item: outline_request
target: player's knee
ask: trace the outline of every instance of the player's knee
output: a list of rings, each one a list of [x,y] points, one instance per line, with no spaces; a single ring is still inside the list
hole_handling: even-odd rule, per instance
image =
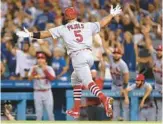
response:
[[[83,79],[83,81],[82,81],[84,86],[87,88],[88,88],[88,85],[94,81],[91,79]]]

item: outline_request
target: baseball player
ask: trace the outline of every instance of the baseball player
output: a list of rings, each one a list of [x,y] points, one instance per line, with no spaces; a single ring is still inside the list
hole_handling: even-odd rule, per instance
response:
[[[44,53],[40,52],[38,53],[37,54],[37,65],[34,66],[30,69],[29,74],[29,80],[33,80],[34,82],[34,100],[36,112],[36,119],[38,120],[42,120],[44,106],[47,111],[49,119],[50,120],[54,120],[53,107],[53,97],[51,89],[51,81],[54,80],[55,76],[55,74],[52,67],[48,66],[46,63],[46,57]]]
[[[110,71],[112,78],[112,84],[111,89],[114,90],[119,90],[122,94],[123,92],[127,87],[129,78],[129,72],[127,64],[121,59],[122,55],[122,49],[121,51],[120,47],[116,47],[116,49],[115,47],[112,54],[111,51],[105,48],[105,50],[109,57],[110,63]],[[129,105],[125,103],[122,99],[116,99],[118,100],[114,100],[113,107],[113,120],[118,120],[120,117],[120,112],[121,114],[120,109],[122,104],[123,114],[123,119],[125,120],[129,120]]]
[[[140,105],[139,109],[140,107],[139,119],[142,121],[154,121],[155,119],[155,108],[153,99],[149,98],[148,97],[152,91],[152,87],[151,84],[145,82],[145,78],[143,74],[138,74],[136,78],[136,83],[132,84],[131,86],[127,87],[125,91],[127,91],[123,94],[125,94],[125,101],[129,103],[128,95],[127,95],[129,91],[131,91],[135,89],[145,89],[145,93],[142,99],[141,100]]]
[[[94,97],[87,97],[89,98],[85,98],[85,100],[82,99],[83,104],[81,104],[82,110],[81,108],[80,116],[80,120],[86,120],[95,121],[104,120],[108,120],[108,117],[106,117],[104,108],[103,107],[103,106],[98,98]],[[95,63],[91,69],[92,79],[93,77],[94,82],[98,85],[100,89],[103,89],[104,82],[105,70],[105,63],[103,59],[104,58],[100,58],[100,74],[98,75],[96,70]],[[83,88],[84,90],[84,87]]]
[[[91,50],[92,44],[92,36],[100,31],[100,27],[101,28],[105,26],[111,21],[114,16],[119,14],[121,13],[121,9],[119,5],[118,5],[113,10],[113,6],[111,6],[110,15],[107,16],[98,22],[89,22],[85,23],[79,22],[77,20],[77,11],[72,7],[66,8],[64,14],[66,19],[68,23],[66,25],[62,25],[54,28],[52,28],[46,31],[36,32],[37,33],[29,32],[26,28],[25,31],[18,31],[17,34],[20,37],[30,37],[40,39],[46,38],[52,36],[54,39],[62,37],[64,41],[67,51],[67,52],[71,59],[74,70],[72,74],[72,78],[76,79],[76,83],[72,85],[76,91],[78,91],[78,87],[77,90],[75,88],[79,86],[77,78],[78,79],[96,96],[101,100],[104,105],[107,117],[108,116],[112,116],[112,105],[113,99],[109,97],[106,97],[97,85],[93,82],[90,70],[90,68],[93,64],[93,58]],[[74,117],[79,117],[81,93],[80,91],[74,96],[75,104],[75,108],[70,109],[72,110],[67,111],[67,114]]]
[[[154,76],[155,80],[155,90],[159,91],[162,95],[162,45],[158,45],[158,46],[155,51],[154,47],[153,49],[152,43],[150,38],[149,33],[144,32],[145,39],[146,45],[150,52],[152,57],[153,71]],[[162,98],[160,99],[156,99],[157,111],[156,117],[158,121],[162,120]]]

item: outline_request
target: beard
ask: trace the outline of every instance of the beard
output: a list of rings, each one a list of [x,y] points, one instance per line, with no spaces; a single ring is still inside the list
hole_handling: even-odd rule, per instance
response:
[[[142,83],[138,85],[136,83],[136,86],[137,88],[141,88],[142,84],[143,86],[143,81]]]
[[[141,84],[135,86],[138,88],[139,88],[143,85]]]
[[[161,56],[157,55],[158,60],[159,59],[162,59],[162,54]]]
[[[120,59],[121,58],[113,58],[114,62],[118,62]]]

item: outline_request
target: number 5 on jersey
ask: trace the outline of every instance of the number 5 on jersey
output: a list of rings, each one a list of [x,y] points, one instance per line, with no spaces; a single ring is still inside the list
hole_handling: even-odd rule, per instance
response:
[[[78,42],[82,42],[83,40],[83,36],[81,34],[81,30],[76,30],[75,32],[74,30],[74,34],[76,38],[76,39]]]

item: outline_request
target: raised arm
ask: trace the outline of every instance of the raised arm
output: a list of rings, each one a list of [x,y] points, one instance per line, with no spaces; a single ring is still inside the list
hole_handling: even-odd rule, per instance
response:
[[[106,42],[104,37],[102,35],[101,39],[102,37],[102,45],[104,49],[105,52],[108,56],[112,54],[112,52],[109,48],[108,46],[107,48],[107,42]]]
[[[144,35],[146,46],[149,51],[150,49],[150,52],[154,50],[152,49],[154,49],[152,45],[152,41],[150,37],[149,30],[148,28],[144,27],[142,27],[142,32]]]
[[[136,27],[139,27],[140,26],[138,21],[132,11],[129,5],[127,5],[127,7],[128,13],[131,19],[131,20]]]
[[[16,34],[17,36],[22,37],[27,37],[39,39],[44,39],[45,38],[52,37],[51,33],[47,30],[45,31],[34,32],[30,32],[25,28],[24,27],[24,31],[18,31]]]
[[[118,5],[117,4],[116,8],[113,9],[113,6],[111,6],[110,14],[102,19],[102,20],[99,21],[101,29],[103,27],[105,27],[109,22],[110,24],[111,19],[115,16],[121,13],[121,11],[122,11],[120,6]]]

